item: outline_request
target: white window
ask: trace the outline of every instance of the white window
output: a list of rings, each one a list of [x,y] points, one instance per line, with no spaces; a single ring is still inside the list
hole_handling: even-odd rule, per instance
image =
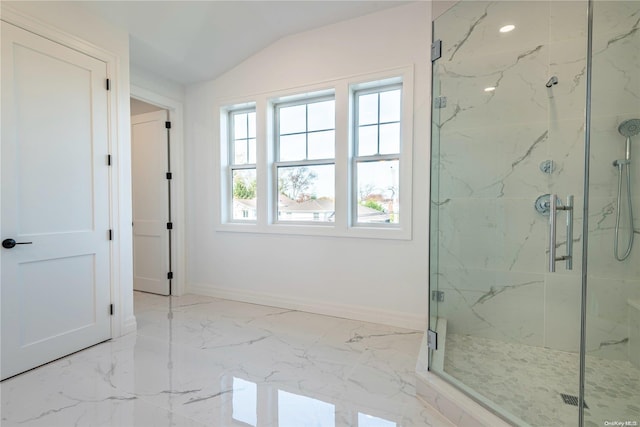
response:
[[[401,121],[402,89],[400,84],[377,87],[354,91],[354,154],[352,168],[354,186],[352,199],[355,204],[352,210],[354,214],[353,223],[361,225],[397,225],[400,221],[400,162],[402,143]]]
[[[411,239],[413,100],[413,67],[403,67],[396,70],[345,78],[290,90],[280,90],[238,98],[235,103],[220,103],[219,127],[220,133],[220,205],[218,226],[221,230],[242,232],[399,239]]]
[[[275,104],[275,126],[276,136],[275,140],[276,160],[274,164],[277,190],[277,221],[313,222],[333,222],[335,215],[335,100],[331,97],[316,97],[284,103]]]
[[[231,219],[235,221],[256,221],[257,215],[256,139],[256,113],[254,108],[250,110],[239,110],[229,112],[229,164],[232,201]]]

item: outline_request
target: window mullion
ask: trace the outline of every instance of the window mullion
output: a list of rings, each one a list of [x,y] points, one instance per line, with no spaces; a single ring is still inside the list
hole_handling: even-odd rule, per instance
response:
[[[377,152],[379,155],[380,151],[380,93],[377,93],[377,127]]]
[[[309,155],[308,154],[309,149],[308,146],[308,139],[309,135],[308,122],[308,104],[306,104],[305,107],[305,159],[308,159]]]
[[[360,156],[353,158],[357,162],[372,162],[376,161],[395,160],[400,160],[400,154],[398,153],[393,153],[395,154],[390,154],[380,155],[380,154],[368,156]]]
[[[275,166],[278,168],[283,167],[295,167],[297,166],[302,167],[307,166],[326,165],[335,164],[335,159],[317,159],[312,160],[287,161],[279,162],[275,162]]]
[[[247,137],[246,142],[246,162],[249,163],[250,153],[250,151],[249,142],[251,138],[250,139],[249,128],[250,128],[249,123],[249,114],[247,114],[246,127],[246,133]]]

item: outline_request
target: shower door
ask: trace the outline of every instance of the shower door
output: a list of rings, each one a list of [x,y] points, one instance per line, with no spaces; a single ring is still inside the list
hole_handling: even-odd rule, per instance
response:
[[[589,214],[585,350],[585,383],[584,402],[589,407],[584,410],[584,426],[624,425],[640,427],[640,120],[640,17],[640,1],[615,2],[595,1],[593,5],[592,89],[590,123]],[[635,239],[630,239],[635,231]],[[629,152],[627,156],[627,137]]]
[[[582,228],[584,177],[586,32],[587,28],[586,2],[533,1],[489,2],[460,2],[434,21],[434,38],[442,41],[441,57],[433,62],[434,84],[431,215],[438,219],[431,229],[431,328],[438,333],[438,350],[432,352],[429,368],[516,425],[578,425]],[[555,272],[550,273],[550,202],[552,193],[559,199],[556,223],[556,257],[565,256],[572,247],[572,270],[565,261],[555,262]],[[573,217],[572,236],[567,236],[567,217]],[[569,196],[573,196],[573,210],[563,210]]]

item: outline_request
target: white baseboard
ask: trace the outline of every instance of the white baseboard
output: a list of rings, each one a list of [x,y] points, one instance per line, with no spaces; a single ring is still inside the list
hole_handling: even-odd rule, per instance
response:
[[[421,331],[425,329],[427,321],[427,312],[422,316],[389,310],[376,309],[369,307],[354,305],[334,303],[303,298],[299,298],[268,293],[217,287],[203,284],[189,284],[186,290],[189,293],[262,305],[270,306],[319,314],[387,325]]]
[[[130,333],[133,333],[137,331],[137,323],[136,319],[134,315],[133,315],[129,317],[123,322],[121,333],[122,336],[126,335]]]

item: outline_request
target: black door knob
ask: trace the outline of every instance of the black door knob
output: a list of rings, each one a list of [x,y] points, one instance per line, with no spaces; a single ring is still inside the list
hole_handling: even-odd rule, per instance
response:
[[[2,245],[4,248],[9,249],[13,248],[17,245],[28,244],[32,244],[32,242],[17,242],[13,239],[5,239],[4,241],[3,239]]]

